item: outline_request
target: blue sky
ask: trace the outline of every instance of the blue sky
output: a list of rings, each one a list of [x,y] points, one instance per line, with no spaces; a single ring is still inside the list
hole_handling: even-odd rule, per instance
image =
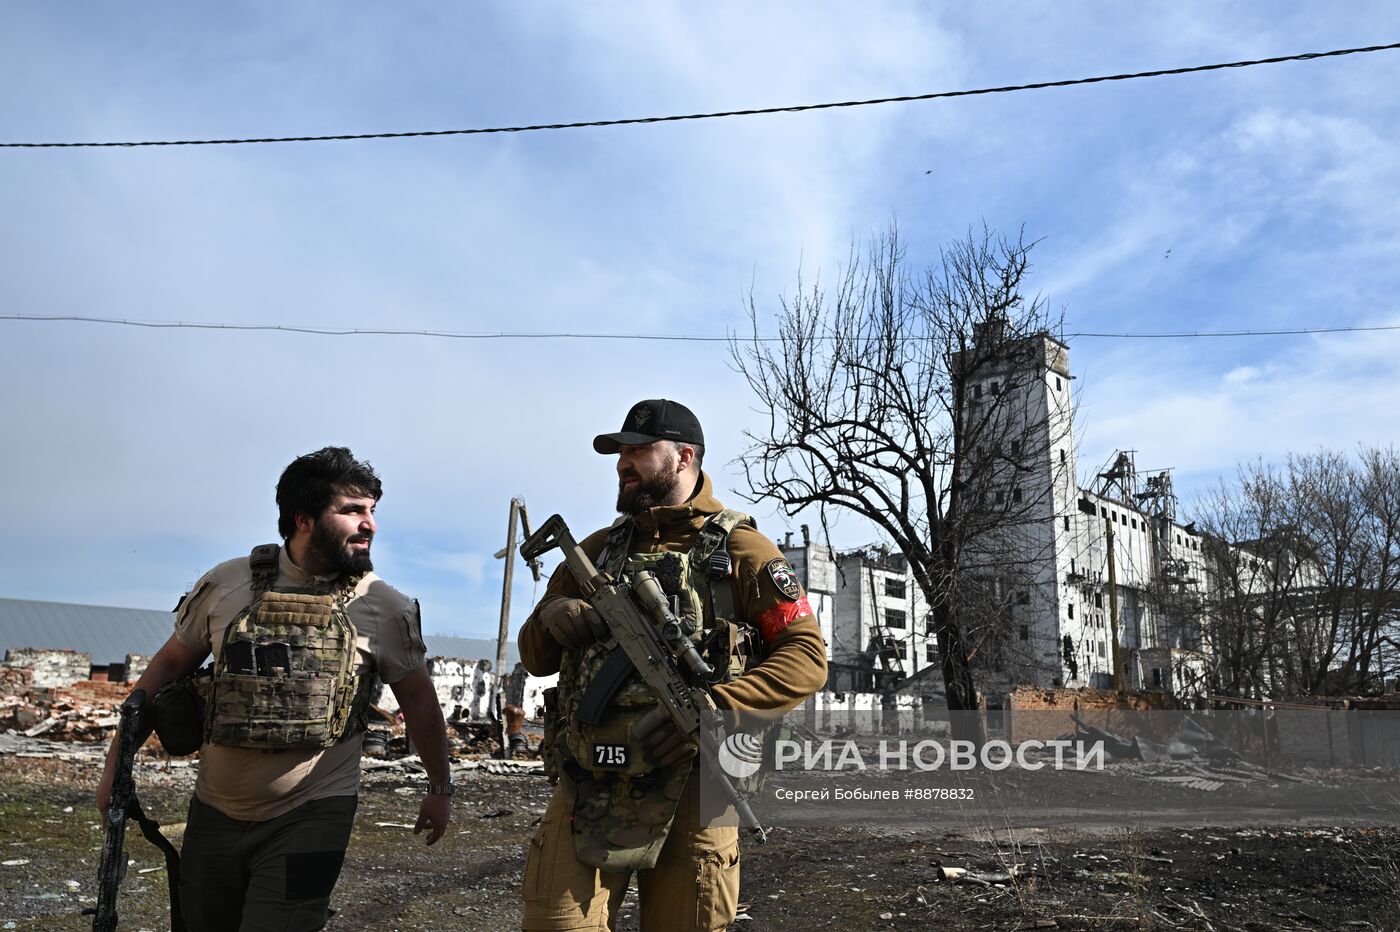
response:
[[[937,245],[981,223],[1040,239],[1032,283],[1078,332],[1400,324],[1400,52],[1332,60],[1011,95],[706,122],[482,137],[200,148],[0,151],[1,313],[409,329],[720,334],[743,325],[746,294],[771,310],[803,271],[834,273],[850,245],[898,220],[916,266],[936,259]],[[172,330],[0,320],[0,479],[8,493],[0,596],[165,608],[209,565],[275,536],[274,480],[291,457],[329,443],[349,444],[385,476],[376,562],[385,578],[422,598],[427,631],[485,636],[496,629],[507,501],[521,494],[537,520],[559,510],[580,533],[611,520],[612,464],[588,446],[640,397],[680,397],[702,416],[715,480],[731,502],[741,430],[759,421],[722,344],[445,340]],[[177,5],[10,5],[0,16],[0,135],[7,141],[125,140],[420,130],[633,116],[885,96],[1178,66],[1400,41],[1400,21],[1390,3],[922,4],[307,4]],[[1130,447],[1142,468],[1173,467],[1185,499],[1242,461],[1300,450],[1393,442],[1400,419],[1400,334],[1375,333],[1243,340],[1073,340],[1083,471]],[[517,573],[515,626],[534,595],[528,574]],[[871,541],[870,529],[843,521],[837,544]],[[761,527],[780,537],[784,519],[759,512]]]

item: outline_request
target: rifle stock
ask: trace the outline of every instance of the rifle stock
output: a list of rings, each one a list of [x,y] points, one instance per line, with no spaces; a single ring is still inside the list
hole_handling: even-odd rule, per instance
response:
[[[715,675],[696,650],[688,626],[673,615],[656,580],[650,573],[640,574],[634,584],[614,579],[598,570],[573,537],[562,517],[555,513],[519,547],[522,556],[529,561],[558,546],[562,550],[566,566],[635,669],[679,731],[695,743],[711,766],[708,772],[720,786],[742,822],[762,844],[767,835],[743,795],[739,793],[719,766],[719,735],[723,734],[723,718],[705,687],[691,682],[682,667],[703,684]]]

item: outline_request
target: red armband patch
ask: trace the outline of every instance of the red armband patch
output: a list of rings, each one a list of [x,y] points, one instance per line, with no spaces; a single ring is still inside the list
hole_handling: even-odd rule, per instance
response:
[[[771,607],[758,616],[756,623],[765,644],[771,643],[777,634],[799,617],[815,615],[806,597],[802,596],[795,601],[782,602]]]

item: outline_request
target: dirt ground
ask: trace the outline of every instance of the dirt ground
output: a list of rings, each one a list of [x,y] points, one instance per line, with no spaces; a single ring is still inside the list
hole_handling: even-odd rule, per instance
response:
[[[839,825],[775,824],[768,846],[745,845],[740,930],[937,928],[947,930],[1114,929],[1288,930],[1400,929],[1400,831],[1394,828],[1203,821],[1184,814],[1179,826],[1086,825],[999,831],[858,821]],[[525,844],[552,791],[542,776],[467,772],[448,835],[430,850],[408,828],[416,814],[417,779],[394,774],[367,774],[348,858],[333,901],[332,930],[506,930],[517,927]],[[92,903],[102,833],[90,799],[97,763],[9,756],[0,757],[0,929],[82,929],[91,926],[80,910]],[[163,860],[134,830],[128,835],[131,863],[123,889],[120,929],[167,929]],[[188,767],[162,773],[146,764],[137,776],[143,802],[178,841],[193,774]],[[941,868],[966,868],[983,881],[946,881]],[[635,904],[630,899],[620,929],[636,929]]]

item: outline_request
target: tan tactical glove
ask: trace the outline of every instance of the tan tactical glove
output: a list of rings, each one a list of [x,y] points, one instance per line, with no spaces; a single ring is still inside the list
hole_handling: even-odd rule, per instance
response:
[[[659,766],[668,766],[698,754],[698,747],[682,735],[663,707],[657,706],[633,723],[630,736],[641,743],[649,758]]]
[[[540,608],[538,620],[545,631],[564,649],[574,649],[599,640],[606,635],[606,624],[586,600],[579,598],[559,597],[548,602]]]

